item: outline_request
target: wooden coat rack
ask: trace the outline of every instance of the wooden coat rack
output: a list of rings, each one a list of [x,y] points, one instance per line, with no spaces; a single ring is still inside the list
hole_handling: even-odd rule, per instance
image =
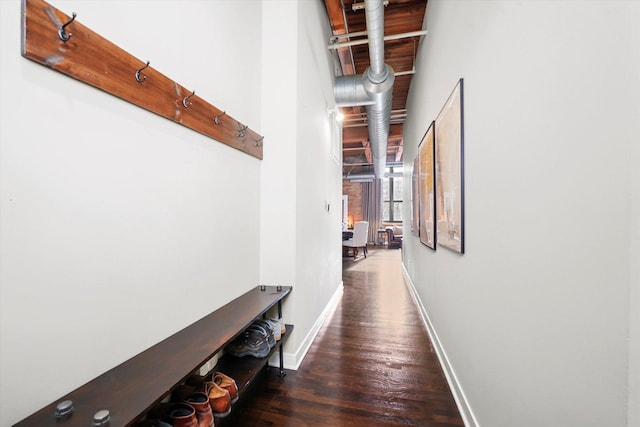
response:
[[[22,56],[102,90],[246,153],[259,159],[263,158],[263,137],[229,115],[197,96],[193,90],[189,90],[152,68],[149,63],[138,59],[75,20],[76,14],[70,17],[42,0],[23,0],[22,11]]]

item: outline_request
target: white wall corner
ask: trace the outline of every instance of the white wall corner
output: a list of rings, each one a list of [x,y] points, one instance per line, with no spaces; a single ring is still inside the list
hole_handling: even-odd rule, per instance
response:
[[[465,426],[470,427],[479,427],[479,424],[458,380],[453,367],[440,341],[427,312],[417,292],[413,282],[403,262],[402,267],[403,275],[408,289],[414,302],[418,308],[432,344],[436,352],[440,364],[442,368]]]
[[[285,369],[296,370],[298,369],[320,329],[323,325],[326,319],[331,315],[338,305],[343,295],[343,281],[341,281],[336,290],[320,315],[317,319],[313,326],[302,342],[299,347],[292,352],[288,350],[286,346],[283,355],[283,363]],[[269,366],[279,367],[279,354],[277,351],[269,361]]]

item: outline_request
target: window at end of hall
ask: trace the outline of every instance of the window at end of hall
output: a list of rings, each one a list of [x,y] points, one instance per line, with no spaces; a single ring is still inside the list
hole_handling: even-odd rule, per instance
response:
[[[403,167],[392,167],[387,169],[387,177],[382,180],[382,199],[383,203],[382,212],[382,220],[386,222],[402,222],[402,191],[403,179],[402,177]]]

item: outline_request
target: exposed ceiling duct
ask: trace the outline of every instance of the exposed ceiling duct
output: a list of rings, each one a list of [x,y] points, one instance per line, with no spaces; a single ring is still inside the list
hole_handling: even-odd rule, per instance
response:
[[[384,62],[384,5],[382,0],[365,0],[365,14],[369,45],[370,65],[361,76],[344,76],[336,77],[334,88],[334,95],[337,105],[346,107],[359,106],[366,106],[369,138],[375,176],[380,179],[384,177],[386,162],[393,87],[395,77],[393,69]]]

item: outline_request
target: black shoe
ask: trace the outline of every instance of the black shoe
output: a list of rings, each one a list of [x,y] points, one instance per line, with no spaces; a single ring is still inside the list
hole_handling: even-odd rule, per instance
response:
[[[260,327],[266,332],[267,336],[267,340],[270,347],[271,348],[275,347],[276,341],[275,334],[272,326],[268,321],[264,320],[256,320],[250,327],[258,326]]]
[[[226,347],[226,351],[233,356],[238,357],[252,356],[258,358],[263,358],[267,356],[271,349],[268,343],[268,341],[264,334],[257,330],[247,329]]]

